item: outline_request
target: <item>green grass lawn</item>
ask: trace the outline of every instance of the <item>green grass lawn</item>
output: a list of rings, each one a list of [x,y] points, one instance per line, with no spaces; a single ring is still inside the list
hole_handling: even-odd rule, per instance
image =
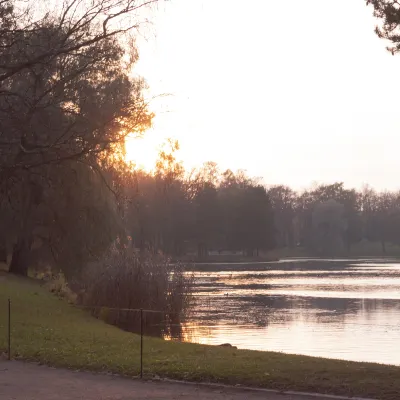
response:
[[[400,389],[400,368],[373,364],[366,364],[289,355],[269,352],[260,352],[164,341],[160,339],[144,337],[144,355],[145,375],[150,376],[156,374],[163,377],[195,381],[207,381],[263,387],[284,390],[311,391],[342,395],[355,395],[387,400],[399,399]],[[124,332],[93,318],[87,313],[52,295],[36,281],[8,276],[0,273],[0,350],[6,351],[7,345],[7,300],[9,296],[12,301],[12,343],[13,357],[27,360],[38,361],[49,365],[97,371],[109,371],[129,376],[137,376],[139,372],[139,350],[140,338],[136,335]]]

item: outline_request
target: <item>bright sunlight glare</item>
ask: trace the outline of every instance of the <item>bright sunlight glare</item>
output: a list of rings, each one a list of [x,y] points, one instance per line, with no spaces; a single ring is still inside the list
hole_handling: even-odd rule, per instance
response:
[[[125,142],[126,150],[126,161],[134,164],[135,168],[143,169],[149,172],[154,169],[155,164],[157,159],[159,145],[160,144],[148,137],[139,137],[141,138],[133,137],[127,137]]]

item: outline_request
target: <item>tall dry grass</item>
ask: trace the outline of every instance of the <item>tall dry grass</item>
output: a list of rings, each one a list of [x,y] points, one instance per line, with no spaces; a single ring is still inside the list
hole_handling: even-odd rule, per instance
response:
[[[173,330],[177,330],[189,309],[192,299],[191,294],[193,279],[192,275],[185,273],[183,266],[179,264],[172,264],[165,257],[148,254],[138,254],[131,248],[122,248],[114,245],[101,261],[87,267],[83,274],[81,284],[83,284],[79,298],[81,304],[90,308],[94,316],[128,331],[136,332],[140,331],[140,312],[125,309],[143,309],[145,333],[156,335],[171,335]],[[151,313],[145,310],[157,311]]]

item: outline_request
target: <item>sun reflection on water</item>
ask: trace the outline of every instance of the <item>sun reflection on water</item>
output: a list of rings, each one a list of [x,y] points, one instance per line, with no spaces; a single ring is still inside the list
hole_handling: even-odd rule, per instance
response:
[[[281,271],[277,264],[262,270],[250,269],[246,271],[209,271],[196,273],[196,306],[192,316],[182,327],[182,338],[186,341],[216,345],[227,342],[240,348],[277,351],[289,353],[400,365],[400,356],[395,350],[400,340],[400,263],[340,262],[336,260],[336,264],[319,262],[319,268],[313,267],[308,270],[296,264]]]

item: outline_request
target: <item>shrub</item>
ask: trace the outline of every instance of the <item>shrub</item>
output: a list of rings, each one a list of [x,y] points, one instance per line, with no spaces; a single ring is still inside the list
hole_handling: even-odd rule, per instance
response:
[[[69,303],[75,304],[77,300],[77,296],[69,287],[66,278],[62,272],[54,273],[49,267],[48,269],[35,273],[35,278],[45,281],[45,285],[48,290],[52,293],[59,297],[66,299]]]
[[[176,330],[187,312],[191,301],[191,290],[193,277],[185,272],[182,265],[170,263],[168,259],[159,255],[143,254],[136,253],[132,248],[120,247],[114,245],[101,261],[86,267],[83,273],[82,280],[83,287],[79,299],[82,305],[89,307],[93,315],[121,328],[133,332],[138,332],[140,328],[140,311],[128,311],[132,309],[144,311],[146,334],[170,335],[171,328]]]

